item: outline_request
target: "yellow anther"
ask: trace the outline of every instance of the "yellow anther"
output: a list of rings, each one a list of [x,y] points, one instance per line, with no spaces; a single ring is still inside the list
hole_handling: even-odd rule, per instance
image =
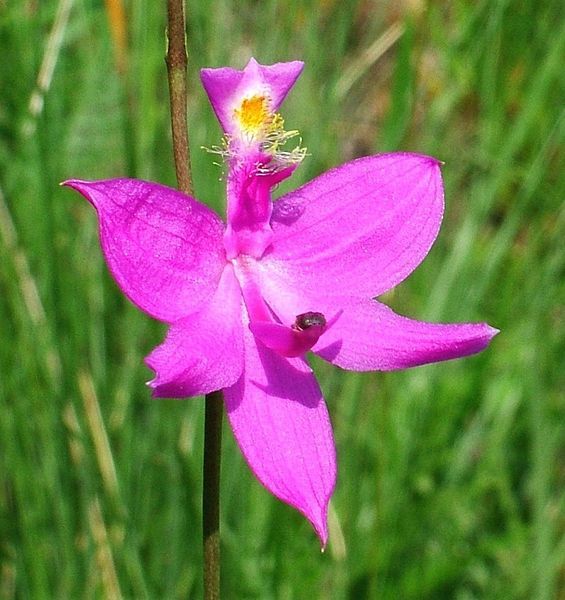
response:
[[[269,100],[264,96],[260,95],[256,95],[249,98],[245,98],[242,102],[240,108],[234,110],[234,114],[244,131],[249,134],[254,135],[258,133],[270,125],[273,116],[269,109]]]
[[[233,118],[238,129],[230,136],[226,138],[225,148],[213,148],[211,151],[225,157],[235,155],[248,145],[255,146],[271,158],[270,162],[261,167],[266,172],[272,172],[302,162],[307,150],[298,146],[291,150],[286,150],[285,146],[289,140],[298,136],[298,131],[284,131],[284,120],[280,114],[272,111],[271,106],[271,100],[268,94],[257,93],[243,98],[237,108],[233,109]],[[231,144],[232,139],[236,142]]]

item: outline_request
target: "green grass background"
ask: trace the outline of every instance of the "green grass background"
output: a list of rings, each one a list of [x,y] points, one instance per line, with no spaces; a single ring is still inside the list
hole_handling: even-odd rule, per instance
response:
[[[251,55],[265,63],[302,58],[307,68],[282,110],[289,128],[298,128],[310,153],[291,186],[356,156],[397,149],[427,153],[445,160],[446,213],[439,239],[419,270],[384,299],[398,311],[417,318],[450,321],[485,320],[503,331],[486,352],[472,358],[395,373],[351,374],[314,362],[334,423],[340,469],[331,515],[331,542],[323,555],[308,523],[297,512],[274,499],[254,480],[225,426],[221,501],[224,598],[525,599],[559,599],[564,583],[564,295],[565,182],[563,177],[565,24],[560,0],[394,1],[188,1],[190,132],[196,195],[221,212],[223,204],[221,170],[201,147],[217,144],[221,135],[198,80],[199,67],[229,65],[241,68]],[[122,297],[107,272],[99,250],[94,212],[79,196],[57,186],[65,178],[141,177],[174,185],[165,65],[165,1],[126,1],[126,46],[117,43],[105,4],[94,0],[1,0],[0,5],[0,501],[0,598],[197,598],[201,595],[200,510],[203,401],[152,401],[144,384],[151,376],[141,359],[163,338],[164,327],[141,314]],[[44,106],[29,104],[37,90]]]

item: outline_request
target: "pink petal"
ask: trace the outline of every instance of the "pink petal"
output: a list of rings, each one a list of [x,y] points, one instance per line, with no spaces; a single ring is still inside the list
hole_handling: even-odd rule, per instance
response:
[[[95,207],[99,216],[101,245],[111,272],[123,291],[133,303],[154,318],[167,322],[173,322],[194,312],[216,290],[225,262],[225,254],[223,246],[223,223],[212,211],[191,197],[159,184],[127,179],[90,182],[72,180],[64,183],[85,196]]]
[[[232,129],[233,111],[248,94],[260,90],[267,92],[271,100],[271,111],[276,111],[294,84],[305,64],[299,61],[267,65],[261,65],[252,57],[245,68],[241,71],[226,67],[222,68],[206,68],[201,70],[201,79],[217,117],[221,124],[224,131],[230,133]]]
[[[441,324],[417,321],[398,315],[386,306],[374,300],[362,300],[348,303],[345,299],[338,317],[332,325],[328,327],[312,351],[332,363],[343,368],[358,371],[383,370],[394,370],[471,355],[483,350],[499,331],[484,323]]]
[[[225,390],[226,409],[235,437],[254,474],[271,493],[300,511],[310,520],[324,545],[327,540],[327,513],[328,503],[334,488],[336,476],[336,458],[331,426],[326,406],[319,387],[310,369],[302,359],[284,358],[256,342],[248,330],[245,334],[245,363],[243,375],[235,385]]]
[[[438,160],[425,156],[397,153],[362,158],[329,171],[295,191],[284,196],[275,203],[272,218],[274,236],[271,253],[267,252],[262,260],[264,270],[268,270],[293,287],[328,295],[347,294],[371,297],[385,292],[406,278],[425,257],[437,235],[443,212],[443,190]]]
[[[146,359],[147,365],[156,372],[156,376],[149,384],[153,389],[153,397],[181,398],[204,394],[230,386],[238,380],[243,370],[243,331],[242,318],[243,304],[240,290],[231,265],[227,265],[224,271],[216,292],[200,311],[172,325],[163,344],[154,349]]]

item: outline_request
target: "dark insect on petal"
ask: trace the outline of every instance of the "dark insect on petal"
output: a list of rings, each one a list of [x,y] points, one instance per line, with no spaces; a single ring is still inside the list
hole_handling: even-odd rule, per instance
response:
[[[326,321],[325,317],[322,313],[318,312],[307,312],[296,316],[296,320],[292,327],[297,330],[302,331],[314,326],[322,327],[322,328],[326,326]]]

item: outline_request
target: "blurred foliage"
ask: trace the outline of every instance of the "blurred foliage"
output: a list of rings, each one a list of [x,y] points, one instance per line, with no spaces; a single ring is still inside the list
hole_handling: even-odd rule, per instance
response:
[[[446,213],[441,236],[423,265],[385,300],[400,312],[428,320],[485,320],[503,330],[487,351],[477,357],[396,373],[348,374],[314,361],[333,419],[341,469],[332,508],[330,546],[324,555],[304,518],[269,496],[253,478],[225,427],[222,493],[223,584],[226,598],[553,599],[563,584],[564,384],[564,87],[565,25],[559,0],[431,1],[356,0],[203,2],[188,0],[190,131],[197,196],[222,211],[222,170],[201,147],[217,144],[221,134],[197,78],[201,66],[243,66],[251,54],[264,63],[302,58],[307,68],[282,110],[289,127],[299,129],[310,154],[291,186],[355,156],[399,148],[434,155],[445,161]],[[151,376],[141,359],[163,338],[164,326],[150,321],[123,298],[106,272],[98,247],[95,218],[89,206],[57,184],[68,177],[101,178],[130,175],[174,185],[165,65],[165,2],[138,0],[106,2],[63,0],[3,0],[0,9],[0,209],[0,598],[183,598],[200,596],[200,517],[202,401],[151,401],[143,383]]]

